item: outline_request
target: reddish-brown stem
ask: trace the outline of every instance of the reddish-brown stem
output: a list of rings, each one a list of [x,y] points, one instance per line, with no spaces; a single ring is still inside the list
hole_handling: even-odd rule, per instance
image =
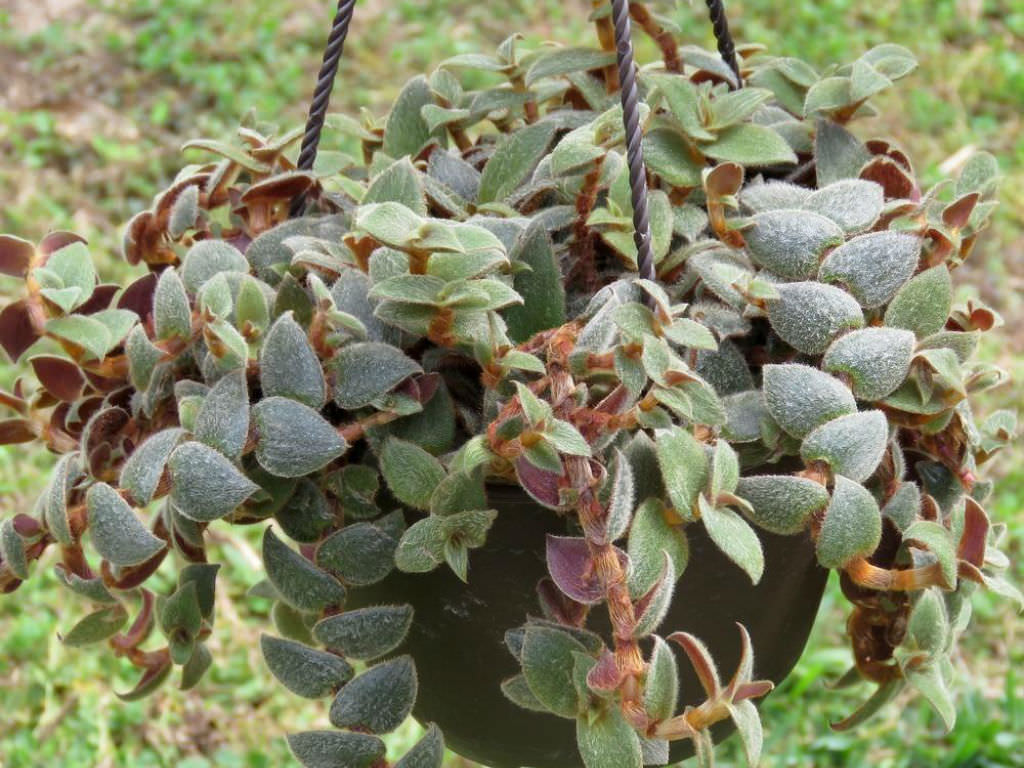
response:
[[[659,48],[667,71],[678,73],[682,71],[682,62],[678,53],[678,47],[674,36],[656,20],[644,4],[631,1],[629,8],[631,18],[652,38]]]
[[[951,589],[953,585],[948,584],[943,575],[941,566],[938,562],[917,568],[902,570],[892,570],[875,566],[863,558],[857,558],[845,566],[844,570],[854,583],[860,586],[880,591],[910,591],[923,589],[930,586],[938,586],[945,589]]]
[[[595,21],[597,35],[602,50],[609,52],[616,52],[614,26],[610,15],[606,14]],[[619,88],[619,77],[616,62],[603,68],[602,72],[608,93],[615,93]],[[595,11],[603,10],[607,0],[592,0],[592,5]]]

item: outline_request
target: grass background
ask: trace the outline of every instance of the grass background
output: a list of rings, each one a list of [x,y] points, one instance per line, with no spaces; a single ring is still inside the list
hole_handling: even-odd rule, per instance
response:
[[[89,238],[107,278],[128,273],[117,257],[122,222],[145,206],[184,160],[176,148],[199,135],[226,137],[247,109],[289,127],[301,123],[332,10],[329,0],[214,2],[207,0],[4,0],[0,13],[0,230],[36,240],[53,228],[72,228]],[[0,766],[174,766],[178,768],[295,766],[281,737],[285,731],[326,725],[326,706],[293,697],[272,682],[258,655],[256,635],[268,622],[266,604],[243,594],[260,576],[250,534],[220,530],[218,545],[224,563],[213,648],[218,664],[198,689],[183,695],[170,686],[146,701],[122,705],[110,691],[132,685],[119,662],[100,654],[63,648],[54,633],[70,627],[81,611],[57,587],[47,561],[20,592],[0,600]],[[730,0],[730,18],[736,37],[820,64],[851,59],[883,40],[901,42],[918,54],[922,67],[879,102],[883,114],[858,129],[863,134],[891,136],[908,149],[927,183],[958,166],[974,147],[995,152],[1004,170],[1003,205],[968,265],[955,274],[961,299],[977,294],[1004,314],[1008,324],[984,342],[980,353],[1024,379],[1021,285],[1024,280],[1024,64],[1018,46],[1024,35],[1024,6],[1017,0],[799,0]],[[921,700],[901,700],[853,734],[832,734],[826,724],[846,714],[866,692],[828,692],[822,682],[844,671],[850,658],[842,640],[844,602],[832,582],[808,649],[793,675],[765,704],[766,766],[978,767],[1024,765],[1024,653],[1020,620],[1005,603],[978,596],[974,624],[958,655],[960,721],[949,735]],[[586,0],[512,0],[503,4],[457,0],[365,0],[359,4],[333,104],[338,111],[382,113],[407,77],[455,53],[492,48],[512,31],[522,31],[529,41],[590,42]],[[1024,469],[1019,451],[1000,457],[992,470],[1001,480],[988,509],[995,518],[1010,523],[1016,583],[1024,583]],[[0,446],[0,512],[27,511],[41,485],[51,457]],[[687,32],[687,41],[713,46],[701,2],[670,11]],[[1015,405],[1021,390],[1007,387],[984,398],[981,411]],[[419,728],[412,723],[389,739],[396,756],[415,739]],[[718,749],[722,764],[739,765],[738,745],[728,742]],[[0,362],[0,386],[8,386],[17,373]],[[648,61],[654,50],[641,40],[640,57]],[[448,767],[471,765],[452,756]]]

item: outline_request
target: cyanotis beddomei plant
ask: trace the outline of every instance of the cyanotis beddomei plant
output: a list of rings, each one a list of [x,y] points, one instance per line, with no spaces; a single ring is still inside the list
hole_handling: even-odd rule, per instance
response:
[[[124,256],[149,272],[126,286],[100,284],[85,242],[60,232],[35,245],[14,237],[0,238],[0,270],[24,281],[20,295],[0,313],[0,342],[15,361],[30,352],[31,372],[0,398],[15,415],[0,425],[4,443],[39,441],[60,457],[33,514],[17,514],[0,527],[0,588],[12,592],[50,545],[59,549],[58,578],[94,608],[63,636],[70,646],[105,642],[140,671],[139,684],[123,697],[145,696],[181,666],[181,687],[194,686],[209,667],[217,564],[208,562],[206,528],[217,520],[243,524],[273,520],[262,540],[267,579],[253,590],[271,601],[278,635],[261,638],[265,662],[286,687],[303,697],[332,697],[331,730],[293,735],[291,748],[305,765],[385,766],[383,741],[413,710],[418,681],[411,657],[395,656],[358,674],[350,661],[377,661],[398,649],[414,617],[407,604],[344,610],[347,590],[381,581],[393,568],[422,573],[445,563],[464,581],[493,521],[484,484],[510,482],[578,524],[576,534],[547,540],[549,578],[538,586],[542,615],[507,636],[523,671],[502,687],[520,705],[574,720],[587,768],[665,764],[669,740],[691,738],[702,761],[711,761],[710,724],[733,718],[754,765],[761,751],[761,726],[753,701],[772,686],[755,678],[753,650],[742,627],[744,654],[728,685],[721,682],[709,649],[689,633],[656,634],[688,565],[687,528],[698,525],[756,583],[765,567],[756,529],[812,536],[821,565],[838,570],[853,609],[848,626],[856,664],[844,682],[867,678],[879,686],[867,704],[837,727],[858,723],[907,685],[920,690],[952,725],[950,653],[969,616],[968,594],[979,584],[1021,600],[999,574],[1008,561],[997,549],[1004,529],[987,518],[980,468],[1015,431],[1013,416],[1000,411],[976,427],[969,396],[1003,381],[1000,370],[970,360],[979,335],[999,319],[979,303],[953,308],[951,273],[968,255],[993,206],[996,170],[989,155],[975,154],[956,181],[920,191],[906,154],[886,141],[861,142],[844,125],[871,109],[866,100],[915,66],[905,48],[884,45],[823,76],[800,61],[744,50],[744,88],[714,54],[674,43],[671,29],[634,2],[634,19],[659,42],[665,61],[645,68],[645,146],[657,280],[637,280],[613,50],[606,16],[595,14],[601,47],[520,49],[512,37],[493,55],[459,55],[405,86],[384,122],[332,117],[332,127],[359,139],[362,158],[325,151],[315,174],[295,172],[290,157],[297,131],[276,140],[244,127],[241,147],[206,141],[189,144],[221,159],[187,168],[126,230]],[[679,669],[669,641],[681,648],[705,690],[705,703],[677,712]],[[398,766],[440,766],[443,738],[433,727]],[[158,597],[145,583],[171,561],[179,569],[175,591]],[[589,612],[604,603],[611,619],[612,644],[584,628]],[[490,73],[490,86],[467,91],[458,75],[466,68]],[[304,217],[287,221],[290,202],[301,193],[314,202]]]

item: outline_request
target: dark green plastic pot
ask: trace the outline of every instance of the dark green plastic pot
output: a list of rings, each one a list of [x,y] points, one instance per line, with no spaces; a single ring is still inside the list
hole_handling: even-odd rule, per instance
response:
[[[414,714],[422,722],[435,722],[442,728],[448,746],[459,754],[493,768],[577,768],[581,763],[575,743],[575,722],[555,716],[522,710],[504,697],[498,685],[521,670],[503,642],[506,630],[521,626],[528,615],[541,615],[534,586],[545,573],[545,533],[566,534],[565,525],[555,513],[538,505],[517,487],[489,486],[489,503],[500,512],[484,547],[471,552],[468,586],[455,577],[446,566],[425,575],[395,573],[379,584],[350,592],[350,606],[386,603],[411,603],[415,611],[414,624],[400,651],[414,656],[419,676],[419,693]],[[736,667],[741,649],[737,621],[749,630],[755,652],[755,677],[780,682],[792,669],[803,650],[820,602],[828,572],[817,565],[812,542],[807,535],[780,536],[758,531],[764,546],[765,572],[759,584],[753,587],[746,575],[719,552],[699,524],[688,527],[690,560],[660,632],[689,631],[710,648],[725,680]],[[702,691],[684,656],[680,654],[681,684],[680,706],[700,703]],[[603,605],[593,611],[592,628],[609,639]],[[672,761],[682,760],[692,752],[689,740],[672,744]],[[715,738],[725,737],[732,725],[724,721]]]

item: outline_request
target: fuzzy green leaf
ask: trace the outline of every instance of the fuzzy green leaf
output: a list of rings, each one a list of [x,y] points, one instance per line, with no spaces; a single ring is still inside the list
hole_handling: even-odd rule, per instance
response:
[[[795,363],[763,366],[763,382],[765,402],[769,412],[782,429],[794,437],[803,438],[821,424],[842,415],[854,413],[856,409],[856,402],[851,392],[837,379],[809,366]]]
[[[790,536],[804,530],[810,517],[825,508],[830,498],[827,490],[822,485],[809,479],[790,475],[762,475],[739,478],[736,494],[751,504],[751,508],[744,511],[751,521],[767,531]]]
[[[88,615],[80,621],[67,633],[61,637],[62,642],[69,647],[80,647],[104,641],[118,633],[128,621],[128,612],[122,605],[118,604],[103,608]]]
[[[825,568],[841,568],[856,557],[865,557],[874,552],[881,538],[881,517],[877,504],[871,494],[859,483],[840,475],[835,478],[835,487],[821,527],[816,546],[818,562]]]
[[[442,480],[433,491],[430,501],[430,511],[436,515],[446,515],[485,508],[487,504],[482,475],[478,473],[471,474],[461,471],[454,471]]]
[[[675,130],[659,128],[650,131],[643,137],[643,157],[650,171],[659,176],[672,187],[699,187],[701,183],[701,165],[695,160],[685,137]]]
[[[146,506],[152,501],[170,456],[184,434],[184,430],[177,428],[169,428],[153,434],[134,450],[122,467],[119,482],[120,487],[128,491],[136,504]]]
[[[751,700],[742,700],[729,704],[729,711],[742,740],[748,766],[758,766],[761,761],[761,755],[763,744],[763,730],[757,708]]]
[[[115,489],[105,483],[99,482],[90,487],[86,495],[86,504],[93,547],[105,559],[116,566],[132,566],[145,562],[156,555],[166,547],[166,543],[151,533],[142,523],[128,504]]]
[[[681,78],[671,74],[649,74],[644,78],[662,94],[669,110],[689,137],[696,140],[713,140],[716,136],[704,127],[700,94],[695,84],[687,78]]]
[[[179,577],[179,586],[190,582],[195,583],[200,613],[205,620],[212,623],[213,619],[216,582],[216,578],[220,568],[220,564],[199,563],[190,563],[183,568]]]
[[[431,131],[421,115],[422,107],[433,102],[433,96],[426,78],[421,75],[417,75],[407,82],[393,103],[386,122],[383,139],[383,151],[388,156],[398,158],[408,155],[415,156],[431,136]]]
[[[161,274],[154,293],[154,326],[156,338],[160,340],[176,337],[187,339],[191,334],[191,310],[184,285],[175,269],[166,269]]]
[[[908,374],[915,344],[914,334],[908,331],[892,328],[872,327],[854,331],[838,338],[828,349],[822,361],[822,368],[836,375],[845,374],[851,383],[853,392],[858,399],[870,401],[880,400],[896,390]]]
[[[184,665],[191,657],[194,651],[196,639],[202,624],[202,616],[199,604],[197,586],[195,582],[185,582],[161,604],[158,602],[158,616],[160,626],[169,643],[171,659],[176,665]]]
[[[194,294],[209,280],[216,275],[227,272],[249,273],[249,264],[244,255],[236,248],[225,240],[207,239],[198,242],[192,246],[186,255],[181,270],[181,276],[186,290]]]
[[[941,568],[945,582],[951,589],[957,585],[957,564],[956,549],[951,532],[939,523],[926,520],[920,520],[915,522],[903,532],[903,540],[924,546],[937,560]]]
[[[957,197],[976,191],[985,196],[992,195],[998,186],[999,172],[998,160],[989,153],[984,151],[972,154],[963,167],[956,185],[956,193]]]
[[[510,135],[495,151],[484,167],[480,181],[478,196],[478,203],[485,203],[503,200],[525,181],[541,159],[545,155],[557,128],[555,122],[546,121],[533,124]]]
[[[593,711],[581,714],[577,719],[576,737],[579,750],[586,768],[642,768],[643,760],[639,736],[624,718],[619,707],[610,704],[597,712]]]
[[[113,605],[119,601],[108,591],[100,576],[89,579],[83,579],[65,568],[62,564],[57,564],[54,569],[55,573],[62,584],[77,595],[84,597],[93,603]]]
[[[610,484],[611,488],[606,519],[605,539],[607,543],[617,540],[625,533],[631,523],[635,500],[635,485],[632,468],[629,461],[620,451],[616,450],[614,464]]]
[[[719,131],[746,120],[763,104],[773,97],[772,92],[766,89],[751,87],[746,87],[723,93],[714,98],[710,102],[710,120],[707,128],[713,131]]]
[[[763,574],[764,566],[764,556],[760,541],[756,533],[738,513],[727,507],[718,507],[701,495],[698,500],[702,519],[709,536],[720,550],[749,576],[753,584],[757,584]]]
[[[546,424],[544,431],[544,436],[560,453],[578,456],[591,456],[591,449],[589,444],[575,426],[566,421],[551,419]]]
[[[330,709],[330,721],[335,727],[364,730],[373,733],[388,733],[398,727],[410,713],[416,698],[418,683],[414,664],[411,656],[402,656],[370,668],[343,688],[336,697]]]
[[[313,636],[326,647],[349,658],[369,660],[388,654],[403,642],[411,626],[414,610],[408,605],[395,606],[378,606],[349,611],[323,619],[313,627]]]
[[[521,708],[538,712],[548,713],[549,709],[541,703],[532,692],[523,674],[519,674],[502,682],[501,689],[504,696]]]
[[[675,344],[692,349],[699,349],[712,350],[717,349],[717,343],[713,335],[707,328],[696,321],[686,318],[675,319],[672,324],[664,328],[664,335]]]
[[[826,249],[842,244],[844,240],[843,230],[832,220],[811,211],[781,209],[756,214],[751,221],[751,226],[743,231],[747,249],[754,261],[780,276],[798,280],[812,278],[817,272],[819,263]]]
[[[905,482],[900,484],[896,491],[888,500],[882,510],[883,515],[890,518],[902,532],[909,526],[916,520],[921,508],[921,493],[916,483],[910,482]]]
[[[186,691],[192,689],[200,682],[212,664],[213,658],[211,653],[204,643],[197,642],[189,660],[183,665],[179,690]]]
[[[760,183],[756,182],[749,184],[741,190],[739,198],[744,208],[755,214],[766,211],[781,209],[797,209],[802,207],[812,192],[805,187],[779,181],[771,181],[766,183]]]
[[[75,315],[70,315],[52,319],[46,322],[46,332],[58,338],[62,339],[82,348],[90,359],[102,360],[106,354],[115,344],[107,328],[99,321],[91,316]]]
[[[685,519],[692,517],[694,504],[708,480],[708,463],[702,444],[689,432],[679,426],[656,433],[656,447],[661,473],[667,494],[678,513]]]
[[[163,357],[164,353],[150,341],[143,325],[136,325],[128,335],[125,345],[125,350],[129,365],[129,376],[132,384],[138,391],[145,391],[149,387],[154,369]]]
[[[415,508],[428,509],[433,492],[445,476],[444,468],[437,459],[421,448],[407,441],[391,438],[385,444],[380,453],[381,470],[390,490],[399,501]]]
[[[360,733],[329,731],[309,731],[296,734],[291,734],[287,737],[289,746],[298,761],[306,768],[369,768],[386,754],[386,746],[382,740],[374,736]]]
[[[421,177],[408,157],[402,157],[376,176],[360,202],[365,204],[392,201],[400,203],[421,216],[427,216],[427,209]]]
[[[375,342],[364,342],[344,346],[331,362],[335,377],[334,388],[334,399],[339,408],[356,409],[368,405],[375,399],[388,392],[407,378],[422,371],[419,365],[394,346]]]
[[[842,179],[857,178],[862,167],[871,159],[871,155],[863,143],[839,124],[826,120],[822,120],[817,122],[814,150],[814,156],[819,187],[824,187]]]
[[[303,543],[311,543],[319,541],[324,531],[331,526],[335,519],[332,507],[318,484],[307,478],[303,478],[292,484],[286,480],[272,487],[264,481],[264,489],[270,498],[267,503],[273,506],[274,517],[285,533],[293,540]]]
[[[700,150],[707,156],[720,161],[731,161],[747,167],[759,167],[797,163],[797,158],[790,146],[780,134],[771,128],[753,123],[742,123],[723,130],[714,141],[701,145]]]
[[[805,462],[824,461],[837,473],[857,482],[863,482],[874,472],[882,458],[888,439],[888,423],[884,413],[880,411],[864,411],[846,415],[829,421],[818,427],[805,438],[801,446],[801,455]]]
[[[258,486],[241,473],[230,461],[217,451],[201,443],[190,441],[178,446],[173,452],[168,462],[171,480],[171,501],[183,515],[198,522],[208,522],[223,517],[233,511],[251,495],[258,490]]]
[[[947,613],[941,594],[937,589],[927,589],[922,591],[914,604],[907,625],[907,640],[902,645],[908,645],[911,649],[933,656],[942,652],[949,639],[950,629]]]
[[[394,768],[441,768],[444,759],[445,749],[443,734],[436,724],[430,723],[427,732],[416,745],[411,748],[396,764]]]
[[[942,330],[949,316],[952,304],[952,283],[948,268],[943,263],[922,272],[911,279],[899,290],[886,309],[885,318],[886,326],[906,329],[914,332],[919,340]]]
[[[593,124],[586,124],[571,131],[561,138],[550,155],[550,172],[552,176],[559,177],[574,173],[582,173],[593,167],[595,162],[606,154],[606,150],[596,145]]]
[[[49,487],[43,496],[44,516],[48,530],[61,545],[70,546],[73,540],[67,513],[68,494],[81,475],[81,469],[78,452],[72,452],[65,455],[59,459],[52,473]]]
[[[291,398],[318,410],[326,400],[326,388],[322,368],[305,332],[288,312],[279,317],[266,335],[260,357],[260,381],[264,397],[279,396]]]
[[[572,47],[566,47],[553,50],[537,58],[530,67],[525,76],[525,82],[528,87],[543,78],[553,77],[591,70],[615,64],[615,53],[592,48]]]
[[[521,658],[524,675],[531,691],[538,700],[553,713],[562,717],[571,718],[576,716],[579,705],[576,691],[572,683],[573,652],[586,652],[585,647],[568,633],[552,627],[528,625],[524,636]]]
[[[196,439],[216,449],[231,459],[239,459],[247,440],[249,429],[249,399],[247,382],[245,372],[239,369],[223,376],[210,390],[203,400],[192,430]]]
[[[261,466],[273,475],[280,477],[300,477],[319,470],[344,453],[348,445],[334,427],[315,410],[297,401],[281,397],[270,397],[262,400],[252,407],[252,415],[257,432],[256,457]]]
[[[811,281],[777,284],[778,299],[768,301],[768,315],[774,331],[786,342],[799,351],[813,355],[821,354],[838,335],[847,331],[862,327],[864,323],[863,311],[857,301],[845,291],[831,285]]]
[[[354,669],[343,659],[336,655],[311,648],[303,644],[262,634],[259,639],[264,660],[271,673],[290,691],[305,698],[318,699],[335,693],[354,676]]]
[[[393,569],[394,553],[398,544],[397,540],[371,523],[362,522],[352,524],[331,535],[320,544],[316,557],[317,564],[335,574],[347,584],[361,586],[380,582]]]
[[[716,443],[712,454],[710,480],[710,498],[717,498],[720,493],[732,493],[736,488],[740,473],[739,460],[736,453],[725,439],[719,439]]]
[[[339,581],[316,566],[300,554],[289,547],[276,536],[271,528],[266,528],[263,538],[262,551],[267,577],[283,600],[300,611],[317,612],[328,607],[342,605],[347,591]]]
[[[482,546],[486,539],[486,535],[497,514],[494,510],[475,510],[442,517],[433,515],[417,522],[404,533],[395,554],[395,563],[400,570],[407,572],[428,572],[445,560],[449,543],[456,537],[461,547],[472,548]]]
[[[679,684],[679,672],[677,662],[669,645],[659,635],[653,635],[654,644],[644,686],[644,709],[654,720],[666,720],[674,714],[678,700]]]
[[[844,179],[825,186],[808,196],[801,207],[818,213],[831,219],[839,225],[846,234],[854,234],[870,229],[882,213],[884,202],[884,193],[882,187],[874,182],[858,179]]]
[[[951,691],[938,666],[931,665],[905,671],[905,676],[909,684],[926,698],[943,720],[947,732],[951,731],[956,721],[956,708]]]
[[[921,239],[911,234],[892,231],[882,231],[856,236],[830,253],[822,263],[818,277],[823,281],[843,284],[864,307],[871,308],[877,307],[889,301],[911,276],[917,265],[921,247]]]
[[[658,577],[651,588],[636,603],[637,622],[634,628],[633,636],[638,639],[651,635],[664,619],[671,605],[677,576],[674,567],[672,558],[666,550],[662,550],[662,566]]]
[[[200,184],[191,184],[181,191],[175,199],[170,212],[167,228],[168,234],[171,238],[176,240],[182,237],[186,231],[194,226],[199,214],[199,198]]]
[[[628,542],[628,552],[632,566],[629,577],[630,594],[634,597],[638,597],[647,591],[658,576],[663,566],[662,551],[668,552],[673,562],[673,569],[677,576],[681,576],[687,565],[689,556],[689,547],[684,528],[667,522],[665,505],[657,498],[649,498],[637,509],[630,531]]]
[[[514,273],[513,287],[518,294],[524,298],[524,303],[506,308],[502,314],[508,326],[509,337],[515,342],[524,342],[539,331],[557,327],[564,323],[566,318],[565,295],[561,272],[548,235],[544,228],[538,225],[529,227],[518,239],[509,256],[512,264],[521,263],[531,268]]]

